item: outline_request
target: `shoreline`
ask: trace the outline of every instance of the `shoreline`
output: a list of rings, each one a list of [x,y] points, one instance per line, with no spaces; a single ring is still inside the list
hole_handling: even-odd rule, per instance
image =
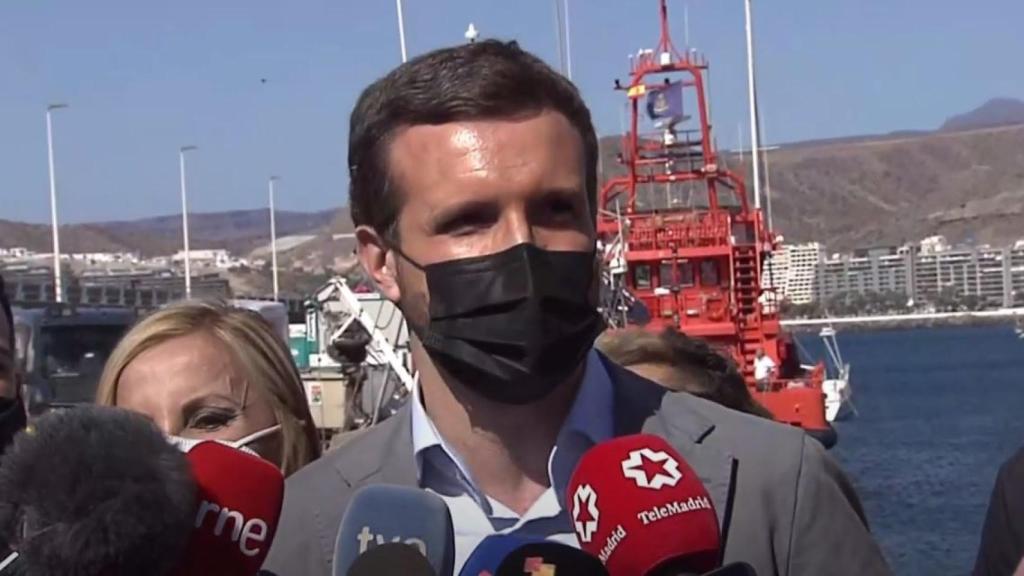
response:
[[[990,315],[982,316],[974,314],[961,315],[945,317],[913,317],[905,318],[893,317],[885,320],[869,321],[859,321],[854,317],[835,319],[832,325],[838,332],[889,331],[949,327],[987,327],[1004,325],[1011,328],[1015,325],[1014,316],[1006,315],[994,316]],[[791,325],[784,321],[784,330],[793,333],[818,333],[827,323],[804,324],[807,320],[793,319]]]

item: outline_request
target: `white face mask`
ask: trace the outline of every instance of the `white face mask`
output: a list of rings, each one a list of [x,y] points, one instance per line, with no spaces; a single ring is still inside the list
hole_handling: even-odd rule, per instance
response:
[[[214,441],[239,450],[253,456],[260,457],[249,445],[255,442],[280,431],[281,425],[277,424],[234,441],[228,440],[196,439],[188,438],[172,435],[167,436],[169,442],[184,453],[188,453],[197,445],[203,442]]]

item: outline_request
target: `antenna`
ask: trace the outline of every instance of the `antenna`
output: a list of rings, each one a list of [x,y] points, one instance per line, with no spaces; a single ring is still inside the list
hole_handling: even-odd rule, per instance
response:
[[[685,3],[683,7],[684,9],[684,41],[686,47],[688,51],[690,47],[690,34],[689,9],[689,4]]]

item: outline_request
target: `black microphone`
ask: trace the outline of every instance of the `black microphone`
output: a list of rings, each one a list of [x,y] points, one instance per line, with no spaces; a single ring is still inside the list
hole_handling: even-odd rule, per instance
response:
[[[503,559],[494,576],[515,576],[526,575],[549,576],[608,576],[608,572],[601,561],[580,549],[556,542],[547,541],[529,543],[522,545],[511,552]]]
[[[7,541],[10,550],[0,551],[0,564],[8,562],[0,574],[26,573],[35,576],[75,576],[166,575],[173,569],[186,549],[195,512],[196,488],[186,456],[170,444],[152,422],[142,415],[111,407],[85,406],[71,410],[48,413],[36,420],[32,429],[20,433],[4,456],[0,474],[0,541]]]
[[[358,556],[347,571],[346,576],[438,576],[429,562],[414,546],[402,543],[386,543],[372,548],[368,551]]]
[[[744,562],[735,562],[721,567],[712,571],[700,574],[687,570],[685,567],[677,569],[670,564],[660,567],[649,575],[652,576],[757,576],[756,572],[752,566]]]

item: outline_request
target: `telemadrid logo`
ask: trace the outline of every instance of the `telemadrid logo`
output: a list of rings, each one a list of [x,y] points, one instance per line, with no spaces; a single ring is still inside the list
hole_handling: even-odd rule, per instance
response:
[[[639,487],[656,490],[668,486],[675,486],[682,477],[678,462],[664,451],[656,451],[649,448],[642,448],[630,452],[628,457],[622,463],[622,469],[625,477],[633,480]],[[648,467],[655,467],[659,469],[648,475]],[[645,460],[650,463],[645,466]]]
[[[573,497],[573,518],[577,535],[582,542],[590,543],[598,527],[599,512],[596,505],[597,499],[596,493],[589,484],[578,485]]]

